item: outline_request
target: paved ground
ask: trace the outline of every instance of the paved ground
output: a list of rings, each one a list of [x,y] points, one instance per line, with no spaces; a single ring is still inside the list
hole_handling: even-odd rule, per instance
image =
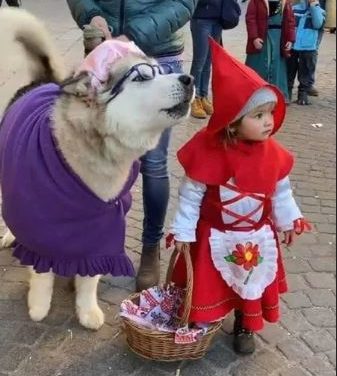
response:
[[[232,322],[229,318],[206,360],[184,364],[158,364],[144,361],[134,356],[127,350],[117,317],[119,301],[133,290],[133,281],[107,278],[100,284],[100,302],[106,314],[107,323],[97,334],[81,329],[76,320],[73,307],[73,295],[67,290],[65,281],[59,281],[51,314],[43,323],[35,324],[28,319],[25,298],[27,287],[26,270],[18,265],[11,257],[10,251],[0,251],[0,376],[127,376],[161,376],[175,375],[179,366],[183,376],[277,376],[302,376],[306,375],[329,376],[335,375],[336,351],[335,341],[336,337],[336,295],[335,277],[336,267],[335,244],[336,205],[335,168],[335,134],[336,101],[335,85],[336,79],[335,36],[326,35],[322,46],[317,86],[321,92],[321,96],[312,107],[300,108],[295,105],[290,108],[286,126],[279,137],[297,156],[297,166],[293,175],[293,181],[297,196],[304,212],[315,225],[315,231],[301,239],[293,249],[284,251],[292,291],[283,299],[283,317],[280,325],[270,326],[260,335],[257,354],[251,358],[239,358],[231,351],[229,333]],[[81,55],[80,34],[70,18],[64,0],[24,0],[25,6],[44,19],[53,33],[69,67],[73,67]],[[25,81],[24,69],[19,55],[14,55],[5,62],[3,56],[0,71],[0,111],[17,87]],[[172,176],[172,197],[169,214],[171,218],[176,201],[176,193],[181,171],[174,156],[176,149],[203,124],[190,122],[174,132],[170,161]],[[127,243],[130,255],[137,265],[139,260],[142,208],[140,192],[141,188],[139,184],[135,189],[135,202],[130,216]],[[225,44],[232,52],[243,58],[245,34],[242,27],[224,35]],[[163,273],[166,267],[169,255],[164,254]],[[185,59],[190,62],[191,52],[188,47]],[[314,123],[324,124],[322,128],[313,128]],[[188,46],[190,42],[187,29]]]

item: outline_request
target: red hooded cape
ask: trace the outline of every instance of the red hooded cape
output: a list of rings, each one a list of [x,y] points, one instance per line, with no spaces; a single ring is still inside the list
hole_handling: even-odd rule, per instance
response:
[[[213,81],[214,113],[207,127],[195,135],[178,153],[178,158],[185,171],[186,175],[192,179],[208,185],[223,185],[231,178],[235,179],[236,185],[243,191],[272,195],[275,190],[276,183],[290,173],[294,162],[293,156],[275,140],[271,138],[263,142],[240,142],[225,149],[219,141],[219,132],[231,124],[257,90],[267,87],[274,91],[279,99],[274,112],[275,127],[274,134],[281,128],[286,114],[286,105],[282,93],[275,87],[267,83],[255,72],[234,58],[219,45],[215,41],[211,40],[213,67]]]

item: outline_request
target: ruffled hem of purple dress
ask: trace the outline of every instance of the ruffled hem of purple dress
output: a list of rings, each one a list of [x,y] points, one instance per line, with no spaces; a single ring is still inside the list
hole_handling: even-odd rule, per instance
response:
[[[27,266],[32,266],[37,273],[46,273],[51,271],[57,275],[64,277],[73,277],[77,275],[83,276],[88,276],[105,275],[110,274],[115,277],[122,276],[134,277],[135,271],[132,263],[127,255],[111,256],[101,256],[93,259],[91,258],[76,260],[59,260],[39,255],[29,250],[21,245],[17,245],[13,253],[14,257],[19,259],[21,264]]]

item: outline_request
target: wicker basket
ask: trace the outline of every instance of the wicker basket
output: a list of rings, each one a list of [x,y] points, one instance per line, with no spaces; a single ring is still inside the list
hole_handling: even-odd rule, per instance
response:
[[[157,361],[170,362],[188,360],[194,360],[203,358],[211,344],[212,341],[217,332],[221,329],[222,323],[217,323],[210,327],[207,333],[198,342],[190,344],[175,344],[175,333],[166,333],[150,329],[140,326],[128,319],[123,318],[124,325],[127,338],[127,342],[132,351],[144,358]],[[189,250],[184,250],[183,253],[186,261],[187,269],[187,285],[183,317],[182,315],[181,322],[182,326],[187,325],[192,303],[193,281],[193,268]],[[167,284],[171,283],[173,271],[179,255],[178,251],[175,250],[171,258],[170,264],[167,275]],[[133,294],[130,298],[135,304],[139,303],[140,294]]]

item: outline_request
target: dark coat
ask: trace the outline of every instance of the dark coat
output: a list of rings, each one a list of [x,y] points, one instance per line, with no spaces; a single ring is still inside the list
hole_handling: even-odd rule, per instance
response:
[[[254,47],[254,39],[260,38],[266,41],[268,32],[268,25],[269,5],[267,0],[250,0],[246,17],[248,35],[247,54],[256,54],[262,52]],[[296,23],[295,18],[290,0],[283,0],[283,15],[282,34],[281,51],[283,56],[289,57],[290,52],[286,51],[285,46],[288,41],[294,43],[296,39]]]
[[[221,17],[222,8],[224,0],[199,0],[196,10],[193,16],[193,18],[198,19],[217,19]]]

